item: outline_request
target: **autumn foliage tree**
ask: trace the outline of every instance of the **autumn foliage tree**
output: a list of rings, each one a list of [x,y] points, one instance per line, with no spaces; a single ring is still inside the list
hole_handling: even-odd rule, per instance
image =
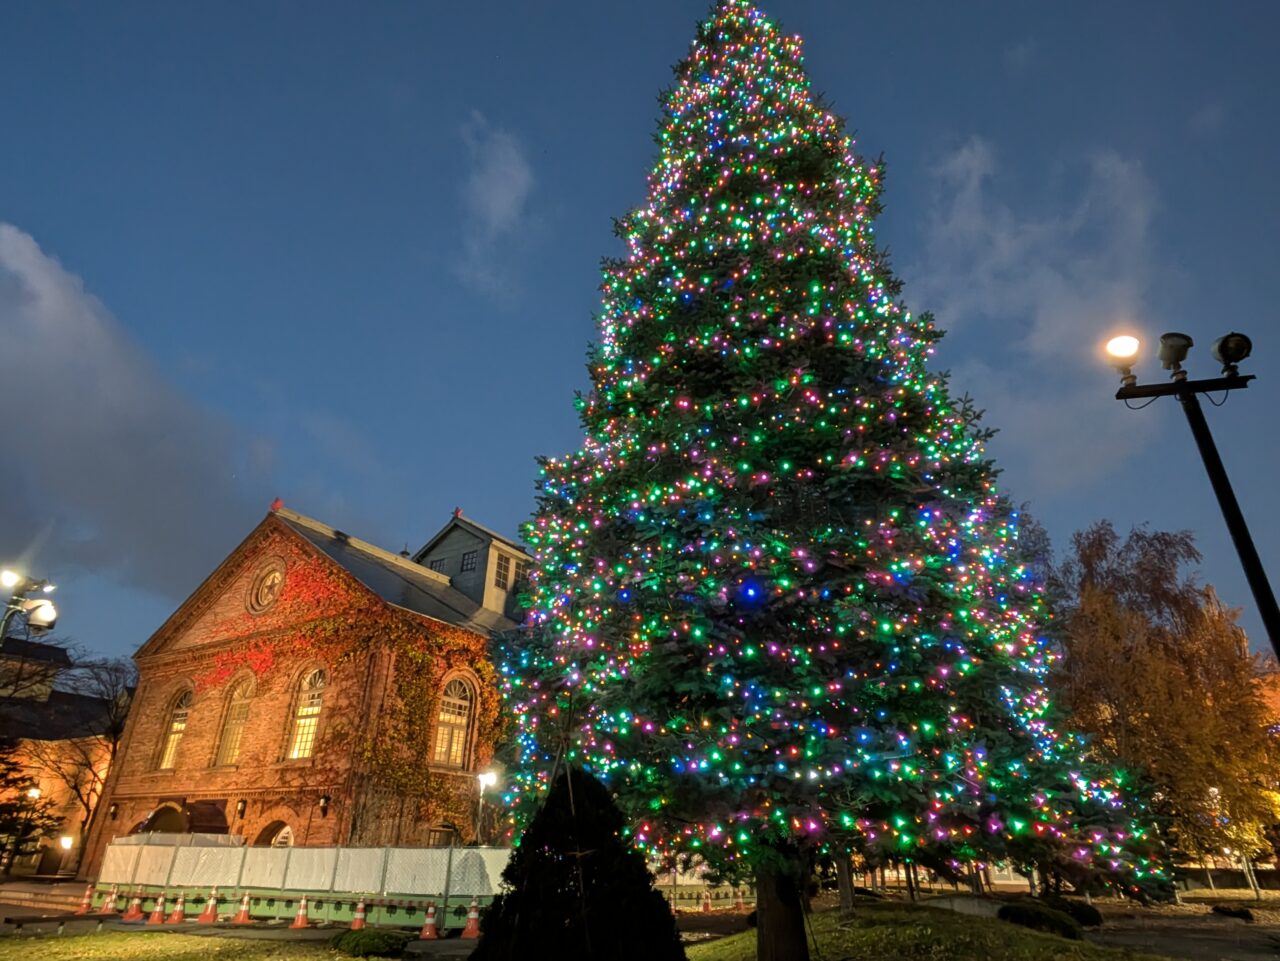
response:
[[[1230,849],[1248,857],[1269,848],[1265,833],[1279,815],[1280,755],[1268,728],[1271,719],[1257,681],[1258,663],[1233,612],[1225,607],[1211,588],[1199,585],[1185,570],[1200,559],[1191,534],[1136,529],[1123,537],[1105,520],[1075,535],[1070,554],[1056,572],[1061,610],[1060,639],[1063,653],[1053,680],[1078,729],[1090,734],[1094,752],[1145,773],[1153,783],[1153,805],[1168,820],[1167,840],[1182,856],[1198,859]]]

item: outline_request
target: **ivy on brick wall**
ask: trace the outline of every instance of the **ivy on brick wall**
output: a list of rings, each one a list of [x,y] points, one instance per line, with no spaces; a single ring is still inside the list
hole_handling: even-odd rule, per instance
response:
[[[270,548],[285,559],[286,575],[276,603],[263,613],[243,611],[221,617],[214,627],[218,636],[236,639],[193,678],[197,693],[216,692],[247,668],[260,683],[280,680],[308,661],[322,661],[334,676],[362,677],[373,651],[382,650],[393,659],[394,666],[382,708],[376,719],[333,714],[326,719],[308,778],[313,783],[326,761],[348,748],[358,771],[380,787],[414,802],[418,819],[432,823],[449,820],[459,825],[471,824],[476,785],[473,772],[446,773],[430,770],[435,724],[447,674],[461,668],[476,678],[475,738],[481,766],[489,762],[500,725],[495,673],[488,660],[486,637],[392,607],[325,561],[296,546],[271,543]]]

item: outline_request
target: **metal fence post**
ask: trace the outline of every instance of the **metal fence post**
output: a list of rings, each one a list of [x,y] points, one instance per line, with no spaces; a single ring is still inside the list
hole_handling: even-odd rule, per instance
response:
[[[445,920],[444,927],[447,932],[448,926],[448,907],[450,892],[452,862],[454,848],[452,842],[448,849],[445,877],[443,899],[443,906],[442,913]]]

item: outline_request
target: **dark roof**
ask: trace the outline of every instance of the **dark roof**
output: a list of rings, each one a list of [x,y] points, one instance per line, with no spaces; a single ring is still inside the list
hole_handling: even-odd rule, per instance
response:
[[[10,636],[0,641],[0,655],[30,661],[40,661],[68,668],[72,662],[66,650],[58,646],[18,638]]]
[[[501,542],[513,550],[523,554],[527,554],[526,548],[518,542],[499,533],[459,513],[455,514],[426,544],[413,554],[412,561],[421,562],[429,551],[443,538],[446,533],[456,526],[468,529],[482,537]]]
[[[83,737],[104,733],[112,721],[111,702],[107,699],[53,689],[47,700],[16,697],[0,698],[0,716],[6,736],[31,740],[49,741]]]
[[[423,567],[406,558],[389,552],[290,510],[278,508],[274,515],[389,604],[480,633],[498,633],[518,627],[515,622],[483,607],[453,587],[448,577]]]

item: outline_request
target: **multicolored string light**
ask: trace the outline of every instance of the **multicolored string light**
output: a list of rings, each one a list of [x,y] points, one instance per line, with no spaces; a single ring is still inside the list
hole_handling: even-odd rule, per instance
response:
[[[567,759],[588,768],[616,791],[641,845],[663,854],[699,853],[719,867],[749,865],[768,851],[831,847],[954,865],[1061,850],[1132,882],[1159,875],[1149,831],[1127,811],[1122,786],[1085,764],[1080,739],[1061,733],[1043,683],[1052,656],[1039,628],[1048,618],[1039,586],[1019,557],[1016,518],[997,492],[970,409],[950,398],[945,379],[926,367],[938,333],[927,315],[913,315],[896,302],[899,286],[874,244],[881,170],[858,159],[841,123],[810,92],[798,37],[783,35],[749,0],[721,0],[702,27],[667,99],[647,204],[618,223],[628,256],[605,266],[600,341],[591,358],[592,391],[578,404],[586,438],[576,454],[543,462],[539,510],[525,532],[536,553],[529,635],[501,663],[507,703],[517,722],[519,752],[508,797],[516,806],[546,789],[553,766]]]

